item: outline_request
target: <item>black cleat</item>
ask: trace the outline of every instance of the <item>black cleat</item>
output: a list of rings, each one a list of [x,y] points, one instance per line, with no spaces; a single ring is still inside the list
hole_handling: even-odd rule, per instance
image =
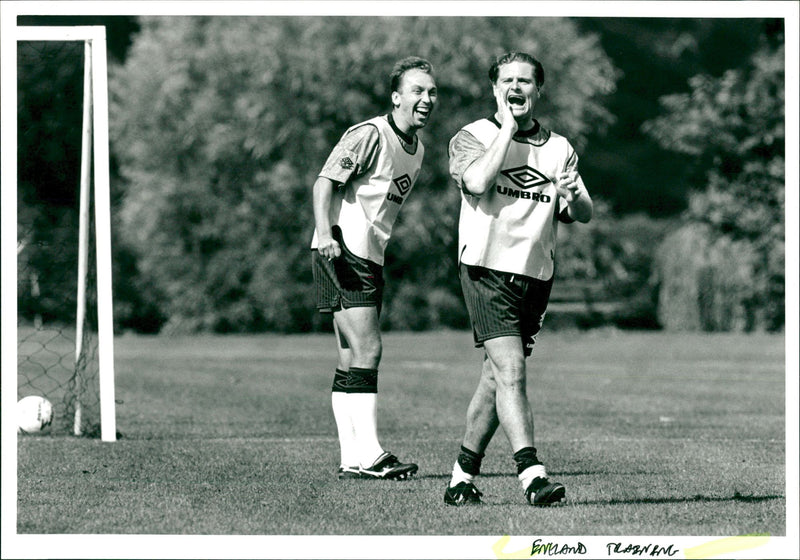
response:
[[[525,491],[525,497],[530,504],[536,506],[548,506],[561,501],[565,498],[565,487],[559,483],[552,483],[546,478],[537,477],[531,483]]]
[[[460,482],[453,487],[447,487],[444,497],[444,504],[452,506],[477,505],[483,504],[480,498],[482,494],[475,485],[469,482]]]
[[[359,467],[341,466],[338,468],[337,475],[338,479],[342,480],[347,479],[357,479],[361,478]]]
[[[376,461],[372,466],[366,468],[362,467],[358,470],[361,478],[378,479],[405,480],[416,474],[419,465],[412,463],[400,463],[396,456],[385,451]]]

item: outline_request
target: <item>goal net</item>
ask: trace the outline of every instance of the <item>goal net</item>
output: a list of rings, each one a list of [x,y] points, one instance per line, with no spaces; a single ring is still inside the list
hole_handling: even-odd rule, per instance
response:
[[[116,440],[113,357],[113,322],[111,306],[110,211],[108,169],[107,82],[105,28],[93,27],[17,27],[17,398],[39,394],[52,402],[55,416],[49,433],[99,437],[106,441]]]

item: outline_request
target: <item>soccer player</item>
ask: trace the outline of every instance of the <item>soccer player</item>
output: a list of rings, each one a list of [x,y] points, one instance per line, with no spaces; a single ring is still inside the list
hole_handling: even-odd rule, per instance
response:
[[[577,169],[578,157],[566,138],[542,127],[533,114],[545,78],[541,63],[527,53],[511,52],[498,57],[488,71],[498,111],[492,116],[475,121],[458,131],[449,143],[450,171],[462,193],[459,227],[459,274],[477,346],[485,350],[480,381],[468,407],[465,434],[443,501],[449,505],[481,504],[481,494],[474,483],[487,447],[498,426],[502,426],[510,442],[523,492],[529,504],[542,506],[561,501],[566,496],[563,484],[550,481],[534,446],[534,422],[526,391],[526,358],[531,354],[535,336],[541,328],[553,280],[557,222],[590,221],[594,207]]]
[[[375,117],[349,128],[331,152],[313,187],[315,230],[312,242],[312,263],[318,311],[332,314],[338,353],[338,364],[334,376],[331,401],[340,443],[339,479],[358,478],[406,479],[418,471],[417,464],[400,462],[396,456],[384,450],[377,436],[377,381],[382,349],[379,320],[382,301],[384,252],[395,221],[418,176],[425,150],[416,133],[427,124],[437,100],[437,91],[431,63],[418,57],[409,57],[396,62],[390,75],[392,111],[388,114]]]

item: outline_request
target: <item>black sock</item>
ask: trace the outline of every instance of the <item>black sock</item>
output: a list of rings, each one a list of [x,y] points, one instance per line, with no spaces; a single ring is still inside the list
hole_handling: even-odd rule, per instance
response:
[[[348,372],[346,383],[347,385],[346,392],[351,393],[377,393],[378,373],[378,369],[351,367]]]
[[[337,368],[335,371],[334,379],[332,388],[332,392],[346,392],[347,384],[347,380],[348,372]]]
[[[462,471],[473,476],[477,476],[480,472],[481,462],[484,455],[483,453],[478,454],[462,445],[458,457],[457,461]]]
[[[517,468],[517,473],[519,474],[529,467],[536,465],[541,464],[537,457],[537,453],[535,447],[526,447],[519,450],[513,455]]]

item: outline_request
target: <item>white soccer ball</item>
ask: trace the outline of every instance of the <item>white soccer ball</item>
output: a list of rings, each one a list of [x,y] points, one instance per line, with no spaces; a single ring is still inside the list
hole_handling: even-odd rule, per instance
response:
[[[53,419],[53,407],[50,401],[43,397],[39,396],[27,396],[17,402],[16,409],[16,418],[19,433],[38,433],[50,425]]]

